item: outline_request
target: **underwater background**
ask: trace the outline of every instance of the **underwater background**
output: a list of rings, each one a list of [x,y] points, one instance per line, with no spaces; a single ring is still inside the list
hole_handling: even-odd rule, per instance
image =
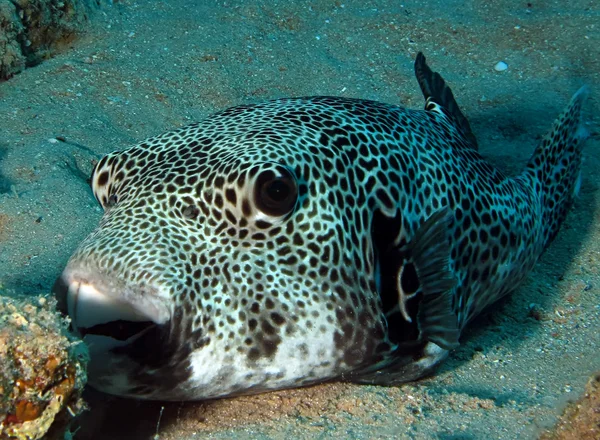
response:
[[[376,387],[337,383],[210,402],[186,403],[149,403],[115,398],[88,390],[84,397],[90,408],[73,425],[74,439],[314,438],[409,438],[422,439],[537,438],[554,425],[568,403],[579,399],[590,376],[600,369],[600,148],[598,124],[600,80],[600,3],[596,0],[494,1],[262,1],[88,1],[83,9],[65,10],[65,2],[39,2],[62,8],[77,24],[63,29],[59,42],[35,55],[24,48],[25,58],[18,69],[0,71],[7,79],[0,83],[0,297],[0,318],[17,313],[35,323],[32,306],[22,312],[6,305],[15,298],[46,296],[77,244],[97,225],[102,213],[85,181],[97,157],[231,106],[287,96],[334,95],[369,99],[416,108],[424,105],[413,71],[413,59],[422,50],[433,68],[444,76],[472,127],[485,158],[508,174],[520,172],[536,145],[573,94],[584,83],[592,90],[585,112],[590,137],[584,151],[583,180],[579,197],[558,236],[520,290],[471,325],[458,348],[434,377],[399,387]],[[13,2],[0,0],[0,37],[12,29],[5,17]],[[17,58],[0,38],[4,66]],[[48,332],[36,335],[48,343]],[[4,405],[10,391],[3,389]],[[600,437],[589,430],[590,439]]]

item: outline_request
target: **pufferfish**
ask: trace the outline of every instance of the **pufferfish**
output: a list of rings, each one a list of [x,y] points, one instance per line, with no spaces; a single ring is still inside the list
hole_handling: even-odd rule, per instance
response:
[[[105,211],[99,225],[77,248],[54,287],[61,308],[70,315],[73,328],[90,347],[89,383],[105,393],[144,399],[195,400],[303,386],[333,379],[392,386],[431,374],[457,345],[463,328],[484,309],[517,288],[556,235],[579,189],[583,142],[587,135],[580,112],[588,91],[579,90],[519,175],[509,178],[482,158],[473,132],[442,77],[431,70],[420,52],[415,61],[415,74],[425,99],[425,109],[417,110],[366,100],[324,96],[282,99],[230,108],[203,120],[102,157],[91,175],[93,193]]]

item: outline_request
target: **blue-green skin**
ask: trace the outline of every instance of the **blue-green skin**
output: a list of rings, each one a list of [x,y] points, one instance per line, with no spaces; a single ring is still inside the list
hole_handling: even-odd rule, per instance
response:
[[[234,107],[197,123],[147,140],[124,151],[109,154],[98,163],[92,175],[93,192],[106,211],[98,227],[75,251],[60,281],[59,297],[65,302],[66,289],[97,292],[149,318],[150,329],[113,345],[114,328],[73,315],[73,324],[91,346],[90,383],[109,393],[148,399],[193,400],[299,386],[335,378],[392,385],[428,374],[457,345],[461,330],[480,311],[519,286],[556,233],[573,200],[578,183],[583,138],[579,111],[586,93],[579,92],[519,176],[508,178],[488,164],[478,153],[472,135],[451,107],[455,102],[426,95],[428,100],[423,111],[369,101],[330,97],[281,99],[257,105]],[[283,206],[269,198],[268,178],[296,188],[293,203]]]

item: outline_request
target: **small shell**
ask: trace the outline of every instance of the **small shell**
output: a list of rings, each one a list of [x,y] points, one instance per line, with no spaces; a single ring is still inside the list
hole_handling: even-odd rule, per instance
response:
[[[508,64],[503,61],[499,61],[494,67],[495,70],[499,72],[500,72],[504,71],[508,69]]]

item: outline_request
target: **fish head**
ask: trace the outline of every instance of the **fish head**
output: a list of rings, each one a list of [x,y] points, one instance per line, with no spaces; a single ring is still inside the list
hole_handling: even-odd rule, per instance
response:
[[[328,106],[294,100],[281,100],[262,105],[233,108],[199,123],[148,140],[126,150],[106,155],[96,166],[91,177],[93,193],[105,211],[98,227],[79,245],[54,287],[63,309],[70,315],[73,327],[83,338],[90,350],[89,380],[92,386],[108,393],[145,399],[192,400],[297,386],[330,379],[367,362],[378,351],[385,349],[384,328],[375,283],[366,188],[356,186],[355,149],[338,146],[352,137],[349,131],[331,129],[344,115]]]

